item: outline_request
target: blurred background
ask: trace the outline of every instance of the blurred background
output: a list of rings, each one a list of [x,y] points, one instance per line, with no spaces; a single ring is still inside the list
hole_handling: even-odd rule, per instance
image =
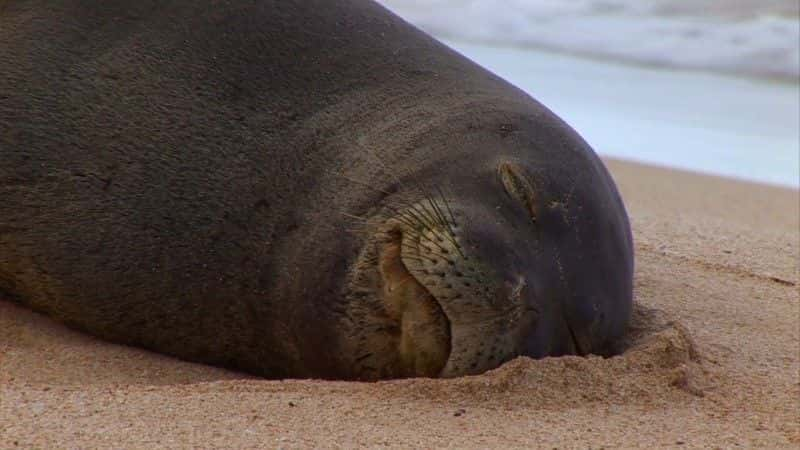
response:
[[[800,184],[800,0],[379,0],[384,6],[535,97],[574,127],[601,155],[797,188]]]

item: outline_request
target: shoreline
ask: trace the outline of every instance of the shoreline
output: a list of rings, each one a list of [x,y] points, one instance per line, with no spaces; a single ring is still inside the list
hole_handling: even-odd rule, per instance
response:
[[[444,33],[438,33],[434,37],[444,43],[462,44],[524,52],[546,53],[555,56],[563,56],[605,64],[615,65],[643,70],[655,70],[669,73],[682,74],[686,73],[711,76],[734,80],[773,84],[786,87],[797,87],[799,80],[796,76],[759,74],[748,72],[735,72],[705,67],[678,66],[664,62],[636,60],[614,55],[546,45],[533,43],[518,44],[500,39],[494,40],[473,39]]]

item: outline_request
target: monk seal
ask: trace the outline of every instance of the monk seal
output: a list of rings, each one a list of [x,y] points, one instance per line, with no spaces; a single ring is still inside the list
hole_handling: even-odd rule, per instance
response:
[[[4,296],[98,337],[194,361],[238,369],[267,377],[310,377],[369,380],[398,377],[447,377],[480,373],[520,355],[602,354],[624,331],[631,312],[633,259],[632,240],[626,212],[610,175],[587,143],[551,112],[524,93],[370,1],[50,0],[7,0],[0,9],[0,285]]]

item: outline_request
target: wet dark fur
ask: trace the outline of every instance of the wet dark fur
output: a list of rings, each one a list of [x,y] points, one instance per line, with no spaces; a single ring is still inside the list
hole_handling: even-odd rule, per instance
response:
[[[489,162],[499,146],[533,149],[525,158],[537,162],[543,188],[576,182],[603,186],[597,195],[610,216],[625,216],[609,176],[586,144],[550,112],[522,93],[369,1],[7,0],[0,3],[0,290],[3,295],[108,340],[150,348],[191,360],[238,368],[266,376],[348,376],[347,362],[338,358],[346,275],[363,239],[351,231],[354,216],[365,217],[379,210],[380,202],[402,187],[374,161],[376,154],[385,166],[426,180],[478,160]]]

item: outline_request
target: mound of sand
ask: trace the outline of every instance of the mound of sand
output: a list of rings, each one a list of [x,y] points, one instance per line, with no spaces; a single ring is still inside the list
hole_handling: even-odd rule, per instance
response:
[[[798,295],[799,226],[798,192],[612,161],[608,163],[623,193],[633,224],[637,251],[636,310],[624,353],[614,357],[518,359],[484,375],[448,380],[417,379],[375,383],[304,381],[267,381],[224,370],[188,363],[140,350],[105,343],[67,329],[39,315],[0,300],[0,447],[130,447],[339,447],[370,446],[407,447],[574,448],[632,446],[729,447],[733,445],[783,447],[800,445],[800,299]]]

